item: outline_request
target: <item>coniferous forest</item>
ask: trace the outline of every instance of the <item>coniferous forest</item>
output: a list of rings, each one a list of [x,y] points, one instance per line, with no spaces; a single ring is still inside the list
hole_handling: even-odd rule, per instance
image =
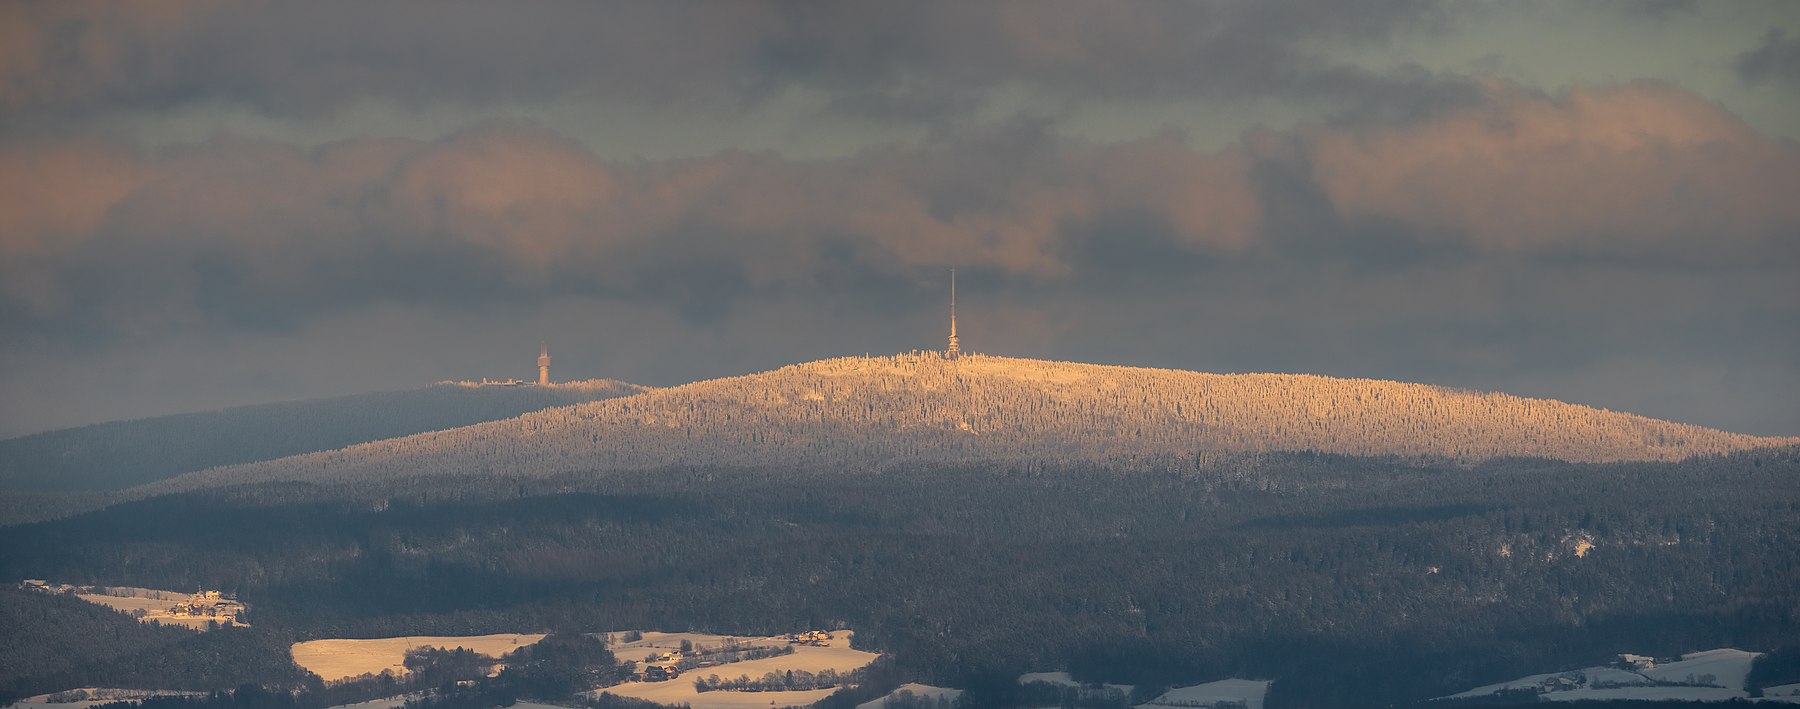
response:
[[[287,644],[311,638],[654,629],[764,635],[816,627],[854,627],[858,646],[890,655],[892,679],[966,688],[970,706],[1022,706],[1031,701],[1013,681],[1021,672],[1068,668],[1078,679],[1165,687],[1235,676],[1271,679],[1270,707],[1399,706],[1535,672],[1603,663],[1626,651],[1665,656],[1724,645],[1768,652],[1800,638],[1800,451],[1789,447],[1672,462],[1575,463],[1505,458],[1474,464],[1313,454],[1240,454],[1156,469],[1037,464],[901,467],[880,472],[684,467],[602,475],[444,477],[427,484],[383,478],[357,482],[256,484],[153,498],[65,519],[0,529],[0,576],[166,588],[219,587],[250,603],[252,628],[185,635],[139,628],[127,617],[42,594],[0,593],[5,613],[25,630],[71,617],[104,630],[70,635],[60,656],[33,655],[39,633],[10,633],[0,644],[0,688],[12,697],[85,685],[155,686],[206,691],[251,684],[271,689],[304,687],[302,672],[285,662]]]
[[[595,380],[552,386],[484,386],[446,382],[428,388],[238,407],[229,409],[104,423],[0,440],[0,491],[17,492],[99,491],[127,487],[211,467],[264,460],[511,417],[540,409],[639,393],[645,388],[610,380]]]

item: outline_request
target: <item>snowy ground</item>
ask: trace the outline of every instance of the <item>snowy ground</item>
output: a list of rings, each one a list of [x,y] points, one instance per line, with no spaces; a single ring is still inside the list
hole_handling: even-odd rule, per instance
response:
[[[685,675],[677,680],[662,682],[629,683],[607,688],[600,692],[642,699],[668,705],[687,704],[696,709],[761,709],[808,706],[829,697],[837,689],[824,689],[805,691],[758,692],[716,691],[701,693],[695,691],[693,683]]]
[[[1785,698],[1792,697],[1800,701],[1800,683],[1765,687],[1763,693],[1764,697],[1771,698]]]
[[[597,692],[642,699],[664,704],[687,704],[696,709],[767,709],[771,707],[804,706],[815,703],[832,694],[836,689],[776,692],[696,691],[693,680],[715,674],[729,679],[744,675],[757,679],[769,672],[804,671],[815,673],[827,669],[845,673],[864,667],[880,655],[849,648],[852,631],[836,631],[832,640],[822,647],[797,645],[794,654],[686,671],[676,680],[657,682],[632,682],[602,689]],[[622,660],[639,659],[653,650],[675,649],[685,639],[697,645],[719,645],[728,637],[688,633],[645,633],[641,641],[614,644],[613,651]],[[787,643],[778,638],[736,638],[748,644],[770,646]]]
[[[915,683],[909,683],[897,688],[892,692],[880,698],[858,705],[855,709],[880,709],[886,701],[897,696],[902,692],[909,692],[916,697],[935,701],[940,698],[945,698],[953,703],[963,694],[963,690],[938,687]]]
[[[421,647],[434,647],[449,649],[460,647],[497,658],[518,648],[536,643],[543,638],[543,634],[497,634],[481,636],[413,636],[371,639],[328,639],[297,643],[290,649],[296,664],[328,681],[332,681],[390,670],[397,675],[406,674],[403,662],[406,651]]]
[[[123,597],[95,594],[76,594],[83,600],[112,608],[121,612],[130,613],[136,610],[145,610],[145,615],[138,620],[145,623],[154,622],[164,625],[178,626],[198,630],[207,630],[210,626],[209,621],[218,621],[222,619],[215,618],[169,615],[166,611],[178,601],[173,601],[136,597]]]
[[[1156,709],[1166,707],[1207,707],[1223,703],[1241,702],[1248,709],[1262,709],[1263,704],[1270,682],[1265,680],[1249,680],[1232,678],[1191,686],[1172,689],[1138,707]]]
[[[336,706],[327,709],[400,709],[408,699],[421,695],[401,695],[392,697]]]
[[[1744,682],[1753,661],[1759,654],[1733,649],[1717,649],[1684,655],[1679,661],[1659,664],[1652,669],[1630,670],[1606,666],[1591,667],[1565,672],[1540,674],[1469,690],[1450,696],[1456,698],[1490,695],[1506,689],[1529,689],[1543,686],[1559,677],[1575,678],[1579,686],[1565,689],[1553,689],[1540,695],[1543,700],[1558,701],[1632,699],[1638,700],[1659,699],[1694,701],[1721,701],[1747,697]]]
[[[139,699],[158,696],[202,696],[206,693],[171,690],[152,690],[97,688],[82,688],[78,690],[33,696],[10,705],[10,709],[80,709],[130,699]],[[65,702],[51,702],[51,697],[58,695],[67,695],[75,691],[81,691],[100,698],[81,701]]]
[[[1019,684],[1042,683],[1064,687],[1093,688],[1074,679],[1068,672],[1034,672],[1021,675],[1018,680]],[[1102,684],[1097,687],[1102,690],[1115,690],[1129,696],[1135,685],[1110,684]]]
[[[1141,705],[1137,709],[1157,709],[1207,707],[1220,703],[1242,702],[1248,709],[1261,709],[1270,681],[1250,680],[1234,678],[1185,687],[1174,688]],[[1118,684],[1086,685],[1077,681],[1066,672],[1034,672],[1020,675],[1019,684],[1042,683],[1063,687],[1085,688],[1091,691],[1115,691],[1129,695],[1135,686]]]

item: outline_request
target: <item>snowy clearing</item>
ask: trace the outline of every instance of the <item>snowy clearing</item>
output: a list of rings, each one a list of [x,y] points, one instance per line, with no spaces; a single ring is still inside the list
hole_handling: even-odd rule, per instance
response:
[[[1726,648],[1685,654],[1677,661],[1657,664],[1653,667],[1627,669],[1616,666],[1598,666],[1562,672],[1533,675],[1506,682],[1475,688],[1449,697],[1460,698],[1490,695],[1507,689],[1541,689],[1540,697],[1547,701],[1606,700],[1620,699],[1647,700],[1721,701],[1749,697],[1743,686],[1752,662],[1761,654]]]
[[[1730,688],[1742,689],[1753,662],[1760,654],[1733,649],[1717,649],[1683,655],[1681,660],[1642,671],[1643,675],[1653,680],[1668,682],[1687,682],[1711,674],[1715,679],[1704,684]]]
[[[1742,690],[1712,687],[1635,686],[1601,689],[1580,689],[1550,692],[1540,696],[1547,701],[1616,700],[1667,700],[1703,702],[1708,701],[1725,701],[1748,696]]]
[[[1763,694],[1765,698],[1785,697],[1795,697],[1800,698],[1800,683],[1764,687]]]
[[[1271,681],[1231,678],[1187,687],[1174,688],[1138,707],[1209,707],[1223,703],[1240,703],[1248,709],[1261,709]]]
[[[403,664],[405,653],[413,648],[434,647],[442,649],[466,648],[475,652],[497,658],[521,647],[532,645],[543,638],[543,634],[497,634],[480,636],[412,636],[370,639],[331,639],[302,642],[292,646],[291,653],[297,665],[329,682],[369,674],[379,674],[385,670],[401,676],[407,672]]]
[[[694,709],[768,709],[772,707],[804,707],[818,702],[834,693],[837,689],[823,689],[803,691],[749,692],[727,691],[696,692],[693,682],[684,677],[672,681],[628,683],[599,690],[596,694],[610,693],[616,696],[637,698],[667,705],[688,704]]]
[[[400,709],[407,700],[424,696],[419,694],[407,694],[397,696],[349,704],[333,706],[327,709]]]
[[[1019,684],[1042,683],[1058,686],[1068,686],[1075,687],[1082,686],[1080,682],[1074,680],[1068,672],[1033,672],[1021,675],[1018,679]]]
[[[936,701],[941,698],[953,703],[963,694],[963,690],[957,689],[938,687],[916,683],[908,683],[897,688],[892,692],[880,698],[858,705],[855,709],[881,709],[884,703],[889,700],[897,697],[903,692],[910,692],[914,697]]]
[[[1042,683],[1062,687],[1071,687],[1102,691],[1112,690],[1129,695],[1135,687],[1134,685],[1111,684],[1089,685],[1077,681],[1068,672],[1058,671],[1056,672],[1032,672],[1021,675],[1018,680],[1018,684]]]

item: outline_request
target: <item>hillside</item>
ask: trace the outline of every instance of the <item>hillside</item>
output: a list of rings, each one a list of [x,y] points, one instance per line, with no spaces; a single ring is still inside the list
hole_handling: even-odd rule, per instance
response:
[[[1792,439],[1754,437],[1546,400],[1385,381],[1284,374],[1217,374],[1052,362],[976,355],[950,360],[928,353],[824,360],[746,376],[705,381],[621,398],[530,413],[513,419],[389,440],[261,464],[201,472],[157,487],[160,491],[260,480],[356,478],[429,474],[538,475],[690,465],[879,469],[895,463],[1009,461],[1203,464],[1208,455],[1260,451],[1312,451],[1356,455],[1390,455],[1474,461],[1499,457],[1539,457],[1581,462],[1668,460],[1796,442]]]
[[[266,460],[513,417],[532,411],[638,393],[642,387],[608,379],[545,386],[475,386],[445,383],[422,389],[268,404],[98,424],[0,440],[0,492],[57,492],[111,490],[143,484],[206,468]]]

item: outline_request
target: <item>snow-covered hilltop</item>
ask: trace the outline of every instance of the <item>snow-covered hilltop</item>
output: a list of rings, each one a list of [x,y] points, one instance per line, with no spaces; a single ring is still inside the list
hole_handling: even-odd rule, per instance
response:
[[[1387,381],[1284,374],[1214,374],[971,355],[953,359],[924,354],[822,360],[745,376],[704,381],[618,398],[528,413],[519,417],[262,463],[205,471],[171,481],[174,488],[274,479],[345,479],[387,475],[462,474],[540,475],[681,465],[766,465],[876,469],[899,462],[1040,461],[1188,461],[1219,453],[1286,451],[1437,457],[1469,461],[1514,455],[1579,461],[1668,460],[1796,442],[1800,439],[1755,437],[1553,401]]]

